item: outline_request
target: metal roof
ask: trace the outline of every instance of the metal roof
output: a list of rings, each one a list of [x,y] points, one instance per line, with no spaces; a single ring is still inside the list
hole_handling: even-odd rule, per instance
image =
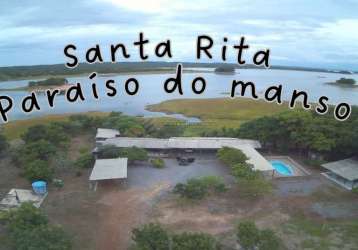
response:
[[[264,158],[260,153],[253,148],[249,146],[238,146],[240,147],[235,146],[233,147],[239,149],[250,159],[246,162],[253,165],[254,170],[265,171],[270,171],[274,170],[274,169],[271,163]]]
[[[120,132],[119,131],[114,129],[98,128],[97,131],[96,138],[103,138],[105,139],[114,138],[118,136],[120,136]]]
[[[358,159],[356,158],[347,158],[349,159],[345,159],[333,162],[327,163],[322,165],[322,167],[329,170],[337,175],[338,175],[346,179],[351,181],[358,180]]]
[[[106,141],[101,142],[102,145],[113,145],[119,147],[136,147],[148,149],[219,149],[223,147],[231,147],[236,148],[242,150],[245,155],[249,158],[248,163],[252,164],[256,170],[264,171],[273,170],[272,166],[260,153],[255,150],[255,148],[260,148],[261,146],[259,142],[254,140],[249,140],[233,138],[207,137],[173,137],[168,139],[148,138],[136,138],[122,137],[118,137],[105,140]]]
[[[115,137],[117,138],[111,138],[101,143],[104,145],[114,145],[118,147],[132,147],[134,146],[149,149],[168,149],[172,148],[189,149],[217,149],[221,148],[225,146],[232,147],[249,146],[253,148],[261,148],[259,141],[233,138],[207,137],[173,137],[168,139],[148,138]]]
[[[114,179],[118,179],[127,178],[127,158],[118,158],[114,159],[97,159],[91,173],[89,180],[92,181],[101,180]]]

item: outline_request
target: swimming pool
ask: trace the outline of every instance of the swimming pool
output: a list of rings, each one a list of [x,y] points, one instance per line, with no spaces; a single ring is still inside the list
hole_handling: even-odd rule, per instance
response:
[[[276,171],[282,175],[288,176],[292,176],[293,175],[293,171],[292,168],[283,162],[278,160],[273,160],[271,161],[270,162],[272,166],[273,166]]]

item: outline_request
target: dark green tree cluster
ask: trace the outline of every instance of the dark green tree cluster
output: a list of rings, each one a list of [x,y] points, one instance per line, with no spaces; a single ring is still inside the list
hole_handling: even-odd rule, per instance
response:
[[[224,147],[218,150],[217,156],[220,160],[231,168],[231,173],[235,178],[240,187],[241,192],[245,193],[251,196],[258,196],[270,193],[272,190],[272,184],[266,180],[260,171],[254,170],[252,166],[247,162],[248,158],[246,156],[241,150],[234,148]]]
[[[68,83],[67,79],[63,78],[59,78],[53,77],[45,80],[35,81],[30,81],[28,85],[29,87],[44,86],[54,86],[66,84]]]
[[[18,166],[24,169],[24,175],[29,181],[42,180],[50,181],[53,178],[54,170],[51,163],[57,154],[59,150],[65,150],[69,140],[69,137],[64,130],[59,124],[52,123],[48,125],[36,125],[30,128],[24,133],[22,137],[24,144],[12,149],[12,159]]]
[[[173,192],[180,195],[181,197],[194,200],[198,200],[202,199],[211,192],[223,192],[227,189],[223,179],[221,177],[215,176],[203,176],[205,177],[195,178],[190,179],[185,183],[178,183],[174,188]]]
[[[358,151],[358,108],[354,107],[350,118],[343,122],[338,121],[331,117],[318,115],[312,112],[304,111],[289,111],[277,115],[264,117],[248,122],[242,125],[239,130],[237,136],[243,138],[257,139],[266,147],[270,147],[282,151],[293,150],[307,156],[313,153],[324,156],[328,159],[335,158],[340,158],[353,155]]]
[[[345,77],[341,78],[337,80],[336,81],[337,84],[350,85],[354,85],[356,83],[355,79],[349,78],[343,78]]]
[[[106,116],[103,120],[102,127],[107,128],[116,129],[120,131],[123,136],[132,137],[142,137],[145,135],[145,131],[144,127],[142,123],[138,118],[130,116],[125,115],[120,112],[111,112],[107,118]]]
[[[250,250],[256,249],[259,250],[276,250],[280,249],[282,244],[281,241],[277,236],[273,230],[267,229],[261,230],[256,227],[255,223],[250,221],[246,221],[238,224],[236,233],[239,244],[241,245],[243,249]]]
[[[208,234],[202,233],[192,233],[186,232],[178,234],[170,233],[159,224],[150,223],[137,228],[132,231],[132,238],[134,242],[133,249],[136,250],[219,250],[220,248],[219,244],[216,239],[212,236]]]
[[[29,203],[24,203],[17,209],[13,209],[5,213],[1,220],[6,227],[6,232],[8,234],[14,249],[19,250],[27,250],[31,249],[44,250],[68,250],[72,249],[72,242],[70,238],[59,225],[50,224],[47,217],[38,209]]]
[[[148,152],[144,149],[136,147],[124,148],[118,148],[112,145],[106,145],[101,147],[100,147],[98,152],[97,155],[99,159],[109,159],[122,157],[123,158],[128,158],[129,163],[130,162],[141,161],[147,161],[148,159]]]

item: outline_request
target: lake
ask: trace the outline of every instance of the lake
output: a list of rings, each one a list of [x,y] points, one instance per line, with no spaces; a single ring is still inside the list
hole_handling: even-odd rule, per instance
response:
[[[169,94],[164,91],[163,84],[166,79],[174,75],[169,73],[153,74],[137,74],[105,75],[96,77],[95,81],[99,90],[99,101],[93,97],[91,89],[91,82],[86,76],[76,77],[67,77],[70,83],[80,82],[84,91],[86,101],[74,103],[69,103],[64,96],[58,96],[55,100],[55,107],[51,109],[48,105],[44,95],[38,94],[39,102],[41,106],[41,111],[34,111],[30,114],[26,114],[22,112],[20,107],[21,101],[29,92],[23,91],[16,91],[0,92],[1,96],[5,94],[11,96],[14,101],[14,107],[9,113],[9,120],[24,119],[43,115],[95,111],[120,111],[126,114],[142,116],[162,116],[162,113],[146,111],[145,108],[148,104],[154,104],[165,100],[179,98],[203,98],[228,97],[228,94],[223,94],[230,92],[232,80],[251,81],[255,83],[258,93],[262,94],[269,86],[283,84],[283,100],[289,100],[294,89],[307,91],[311,102],[316,102],[320,96],[325,95],[330,98],[329,103],[334,104],[341,102],[346,102],[352,105],[358,105],[358,88],[347,88],[326,84],[326,82],[333,82],[342,77],[358,79],[358,75],[347,75],[332,73],[325,73],[282,70],[265,70],[243,69],[235,74],[230,75],[216,74],[211,72],[197,73],[183,73],[183,86],[184,96],[177,93]],[[191,83],[194,78],[199,75],[205,78],[207,83],[207,87],[203,95],[199,95],[194,94],[191,89]],[[137,95],[133,96],[127,95],[124,90],[124,83],[129,77],[134,77],[139,81],[140,87]],[[106,91],[104,84],[107,79],[114,79],[117,92],[116,97],[109,97],[105,95]],[[29,80],[16,80],[12,81],[0,82],[0,88],[10,88],[26,86]],[[169,115],[173,117],[187,119],[187,118],[181,115]],[[189,119],[190,122],[198,122],[199,120],[195,118]]]

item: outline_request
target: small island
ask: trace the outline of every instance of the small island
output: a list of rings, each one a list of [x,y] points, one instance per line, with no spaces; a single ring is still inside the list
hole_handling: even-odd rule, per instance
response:
[[[55,89],[59,90],[62,94],[66,92],[68,88],[72,86],[73,85],[69,84],[67,79],[65,78],[56,77],[52,77],[44,80],[33,81],[29,81],[27,86],[19,87],[16,88],[0,89],[2,91],[26,91],[43,92],[50,89],[50,90],[54,90]]]
[[[214,72],[218,74],[235,74],[235,67],[230,65],[222,65],[224,66],[220,66],[216,68],[215,67],[215,71]]]
[[[344,87],[357,87],[355,79],[349,78],[345,78],[343,77],[339,79],[334,82],[329,82],[328,84]]]

